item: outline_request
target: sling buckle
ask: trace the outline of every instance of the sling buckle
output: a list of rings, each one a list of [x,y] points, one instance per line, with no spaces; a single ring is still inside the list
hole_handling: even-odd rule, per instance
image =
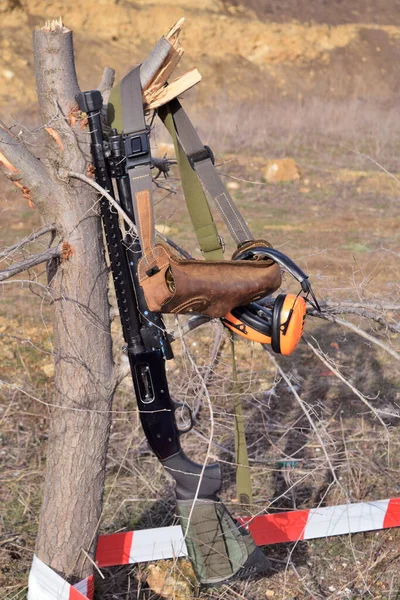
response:
[[[205,145],[203,149],[187,155],[187,157],[192,168],[195,169],[195,164],[204,160],[209,159],[211,160],[212,164],[215,164],[215,160],[213,152],[209,146]]]
[[[125,136],[124,139],[124,143],[126,158],[126,168],[130,169],[140,165],[149,164],[151,163],[150,143],[149,138],[150,129],[148,126],[146,130]]]

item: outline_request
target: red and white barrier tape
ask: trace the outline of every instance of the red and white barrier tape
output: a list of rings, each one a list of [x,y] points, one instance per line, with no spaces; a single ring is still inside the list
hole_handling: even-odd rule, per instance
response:
[[[257,545],[268,545],[286,542],[293,542],[346,534],[378,530],[400,526],[400,498],[393,499],[325,507],[289,512],[256,516],[252,518],[245,518],[239,519],[251,533]]]
[[[182,557],[187,556],[187,550],[182,531],[181,526],[171,526],[151,529],[112,534],[99,537],[96,555],[96,561],[99,567],[103,567],[128,564],[151,561],[176,557]]]
[[[187,550],[182,531],[181,526],[171,526],[150,529],[119,533],[109,535],[99,536],[96,555],[96,562],[99,567],[113,566],[187,556]],[[72,586],[39,559],[38,557],[34,556],[29,578],[28,589],[28,600],[93,600],[93,577],[89,577]]]
[[[239,520],[251,533],[257,545],[268,545],[286,542],[293,542],[339,535],[385,529],[400,526],[400,497],[388,500],[383,500],[264,515],[253,517],[244,517]],[[99,537],[96,558],[98,566],[103,567],[173,558],[188,555],[182,531],[180,526],[158,528],[113,534]],[[48,566],[34,556],[29,579],[28,600],[93,600],[93,578],[86,579],[74,586],[68,584]]]
[[[30,572],[28,586],[28,600],[93,600],[94,591],[93,580],[93,575],[72,586],[48,566],[34,555]]]

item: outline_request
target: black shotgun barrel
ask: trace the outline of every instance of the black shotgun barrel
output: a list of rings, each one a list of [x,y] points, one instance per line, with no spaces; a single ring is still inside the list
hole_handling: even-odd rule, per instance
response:
[[[144,349],[140,333],[141,325],[137,308],[135,292],[131,280],[131,275],[126,255],[123,249],[123,239],[119,224],[118,213],[106,198],[100,197],[100,207],[111,266],[118,305],[125,342],[135,352],[140,352]],[[108,169],[104,149],[104,141],[100,114],[103,103],[101,93],[96,90],[77,94],[76,99],[80,110],[87,114],[91,138],[91,149],[95,170],[96,181],[102,187],[115,199],[112,182]]]
[[[180,434],[175,419],[176,404],[170,398],[164,360],[172,357],[172,353],[161,315],[148,310],[137,276],[137,263],[141,256],[140,241],[128,231],[124,237],[120,228],[118,214],[107,199],[103,197],[99,201],[120,316],[127,349],[141,423],[151,449],[175,480],[177,498],[185,500],[196,496],[200,498],[215,499],[220,489],[222,479],[219,464],[203,466],[192,461],[186,456],[180,445]],[[115,177],[121,206],[128,216],[134,221],[133,204],[126,169],[125,145],[122,136],[114,131],[107,141],[107,155],[101,120],[102,96],[98,90],[80,93],[76,97],[80,110],[87,114],[91,138],[91,147],[97,183],[115,199],[111,175]]]

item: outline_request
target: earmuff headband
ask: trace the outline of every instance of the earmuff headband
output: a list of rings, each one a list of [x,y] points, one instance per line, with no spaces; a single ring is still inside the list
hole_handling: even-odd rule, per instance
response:
[[[293,352],[302,336],[306,311],[306,299],[298,294],[279,294],[273,303],[271,309],[256,301],[248,305],[233,309],[223,320],[224,324],[232,331],[250,340],[259,342],[263,344],[270,343],[273,351],[287,356]],[[262,246],[255,246],[236,253],[235,260],[251,260],[259,258],[270,258],[289,272],[300,284],[304,293],[312,295],[316,308],[320,310],[307,276],[301,268],[283,253],[273,248]]]
[[[265,256],[273,260],[287,270],[300,284],[304,292],[308,292],[310,287],[308,280],[308,277],[297,264],[286,255],[278,250],[271,248],[259,246],[259,247],[250,248],[238,253],[236,257],[237,260],[250,260],[258,255]]]

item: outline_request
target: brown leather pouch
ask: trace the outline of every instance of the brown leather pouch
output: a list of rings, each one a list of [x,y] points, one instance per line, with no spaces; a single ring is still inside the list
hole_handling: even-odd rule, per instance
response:
[[[219,261],[187,260],[179,258],[171,252],[169,248],[161,244],[154,246],[155,261],[159,270],[150,276],[146,270],[148,266],[143,257],[139,263],[138,276],[150,311],[166,313],[199,313],[214,317],[222,317],[235,307],[244,305],[273,293],[281,285],[281,274],[280,267],[270,259],[250,261],[239,260]],[[244,247],[261,246],[271,246],[267,242],[258,240],[250,242]]]

